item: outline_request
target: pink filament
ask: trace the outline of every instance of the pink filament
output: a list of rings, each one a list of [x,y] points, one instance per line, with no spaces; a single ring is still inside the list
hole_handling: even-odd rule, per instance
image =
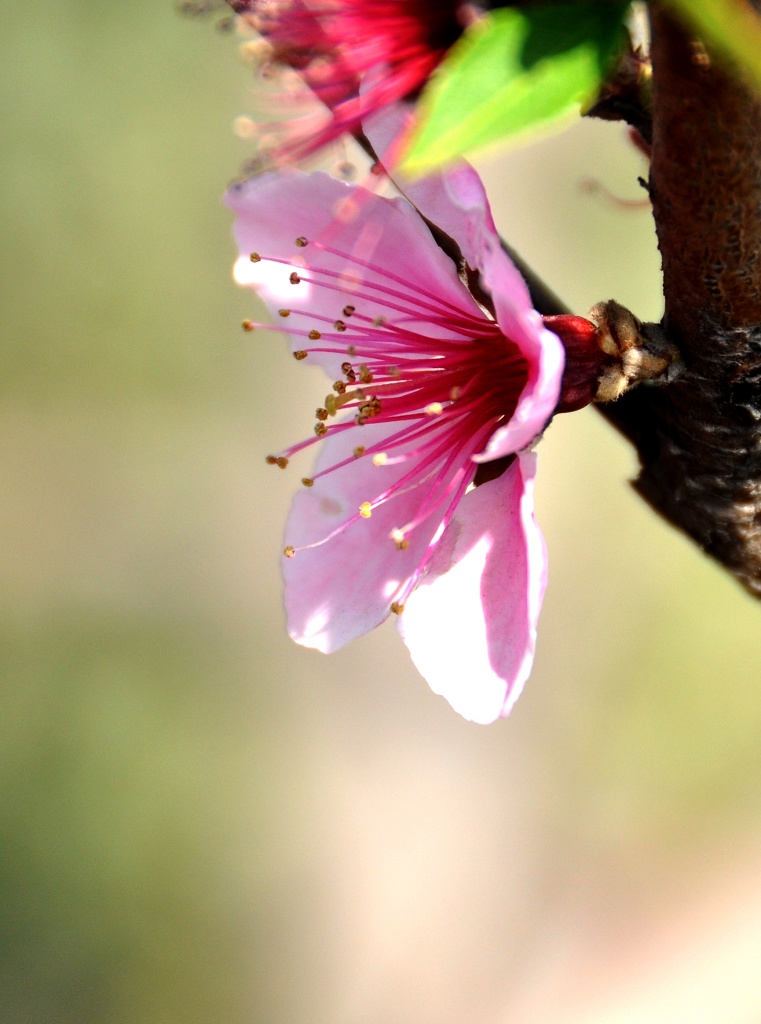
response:
[[[367,271],[356,289],[341,288],[342,272],[316,266],[299,266],[284,259],[259,254],[259,261],[283,266],[284,277],[292,270],[315,289],[336,294],[336,317],[290,307],[288,324],[271,328],[306,340],[318,328],[319,344],[305,344],[304,351],[345,357],[345,392],[334,397],[339,408],[356,413],[355,419],[325,425],[323,434],[303,440],[279,454],[288,459],[330,435],[356,429],[360,454],[345,458],[313,475],[313,482],[357,460],[382,456],[390,464],[408,464],[405,472],[384,490],[369,498],[370,510],[424,485],[426,491],[412,521],[399,526],[398,534],[407,535],[435,513],[441,514],[440,524],[419,565],[396,597],[402,604],[432,557],[437,541],[477,471],[472,457],[482,452],[493,432],[512,418],[527,378],[527,363],[518,346],[502,334],[499,325],[464,296],[462,307],[427,292],[424,288],[370,262],[318,243],[308,242],[313,249],[333,255],[349,266]],[[365,447],[360,442],[364,422],[386,423],[399,426],[390,435]],[[359,510],[310,548],[327,543],[361,518]],[[346,330],[324,330],[338,321],[346,324]],[[381,303],[382,319],[373,316],[373,303]]]

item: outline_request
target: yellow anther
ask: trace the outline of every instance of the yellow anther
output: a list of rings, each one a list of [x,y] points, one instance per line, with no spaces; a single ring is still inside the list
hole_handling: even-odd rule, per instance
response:
[[[327,420],[329,414],[327,408],[317,407],[315,414],[316,418],[320,421],[324,421]]]
[[[256,263],[261,261],[261,257],[258,253],[254,252],[253,252],[251,253],[250,254],[250,260],[252,263]]]
[[[314,429],[314,433],[319,437],[323,437],[327,432],[327,428],[323,422],[318,421],[315,425]]]
[[[359,508],[359,513],[361,517],[367,519],[371,517],[372,513],[372,508],[371,503],[366,501],[361,504]]]
[[[436,416],[440,415],[443,411],[443,405],[439,402],[433,402],[425,407],[425,413],[430,416]]]
[[[248,117],[242,115],[234,118],[232,127],[235,134],[240,138],[252,141],[256,139],[259,133],[259,130],[255,122]]]
[[[390,606],[390,610],[393,614],[400,615],[404,610],[404,604],[397,602],[393,602]]]
[[[358,458],[364,455],[366,450],[365,446],[360,445],[354,448],[353,452],[354,458]]]
[[[362,364],[359,368],[359,378],[362,383],[367,384],[373,382],[373,376],[366,365]]]
[[[272,59],[274,51],[272,46],[263,39],[258,39],[243,43],[240,47],[240,52],[244,60],[258,65]]]
[[[288,458],[282,456],[276,457],[276,464],[279,468],[284,469],[288,466],[289,462]]]
[[[346,331],[346,326],[344,322],[339,319],[335,321],[333,326],[337,332],[342,332]]]
[[[389,536],[393,540],[395,544],[400,545],[405,539],[405,535],[404,531],[398,528],[394,528],[391,532]]]
[[[375,466],[382,466],[386,464],[388,460],[387,453],[381,452],[374,455],[372,461]]]
[[[372,322],[372,326],[376,328],[384,326],[386,322],[384,316],[380,316],[375,318]]]
[[[308,357],[308,352],[304,350],[297,350],[292,353],[294,357],[298,362]]]
[[[303,236],[299,236],[295,241],[296,247],[306,247],[308,243],[307,238]]]
[[[244,331],[251,333],[255,330],[255,325],[250,319],[245,319],[242,323],[242,327]]]
[[[342,381],[336,381],[333,385],[333,389],[340,395],[344,394],[346,390],[346,384]]]
[[[366,419],[375,417],[380,414],[382,407],[380,400],[376,396],[372,396],[369,400],[359,407],[356,423],[364,423]]]
[[[308,337],[312,340],[319,340],[321,337],[320,331],[313,329],[309,331]]]
[[[293,558],[296,552],[293,546],[289,545],[284,548],[284,552],[285,557],[289,558]]]
[[[351,316],[355,311],[355,306],[348,304],[343,309],[343,315],[347,317]]]
[[[456,401],[460,397],[461,393],[461,388],[458,386],[453,386],[450,390],[449,395],[450,401]]]
[[[306,487],[312,487],[314,484],[314,478],[304,477],[301,482]]]
[[[300,283],[301,279],[297,272],[294,271],[290,274],[289,279],[290,283],[295,285]]]
[[[290,310],[286,308],[282,308],[278,310],[279,317],[286,318],[290,315]]]

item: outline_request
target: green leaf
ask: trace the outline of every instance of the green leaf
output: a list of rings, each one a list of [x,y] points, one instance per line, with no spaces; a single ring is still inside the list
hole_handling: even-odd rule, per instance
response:
[[[455,45],[427,87],[419,104],[421,122],[405,159],[403,170],[412,175],[424,173],[465,152],[548,124],[593,98],[614,52],[623,39],[622,18],[629,3],[585,0],[572,3],[498,9],[469,29]]]
[[[761,17],[750,5],[742,0],[670,0],[671,4],[701,34],[709,45],[713,44],[722,54],[737,63],[751,78],[756,86],[761,88]]]

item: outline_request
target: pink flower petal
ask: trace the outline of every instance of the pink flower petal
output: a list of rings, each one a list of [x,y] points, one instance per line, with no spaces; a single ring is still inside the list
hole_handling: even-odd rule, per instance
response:
[[[236,214],[234,233],[241,255],[236,267],[237,281],[255,288],[273,312],[290,310],[286,326],[302,332],[291,334],[293,350],[317,348],[304,340],[310,328],[328,335],[348,304],[356,307],[369,318],[382,317],[389,323],[399,323],[432,336],[455,337],[445,326],[433,325],[420,299],[429,296],[469,314],[481,315],[478,306],[458,277],[453,263],[436,245],[423,221],[404,199],[383,199],[361,188],[345,184],[322,173],[307,174],[295,170],[263,174],[230,188],[224,200]],[[323,366],[333,378],[340,377],[340,366],[345,356],[310,351],[309,361]],[[338,289],[309,283],[310,272],[336,272],[337,278],[320,277]],[[303,268],[303,280],[293,285],[290,279],[294,267]],[[380,288],[407,292],[401,303]],[[388,271],[410,287],[389,283]],[[316,243],[335,248],[350,258],[327,251]],[[248,257],[254,251],[262,258],[253,264]],[[297,237],[309,240],[306,246],[296,245]],[[347,346],[352,340],[347,333],[342,342]],[[393,306],[402,305],[408,312],[402,312]]]
[[[409,598],[398,626],[415,664],[434,692],[443,696],[464,718],[485,725],[510,712],[529,674],[533,661],[537,622],[546,583],[546,549],[533,514],[533,481],[537,457],[532,453],[520,456],[502,476],[467,493],[439,545],[427,575]]]
[[[427,495],[425,482],[375,508],[370,518],[357,520],[324,545],[297,551],[293,558],[284,558],[285,598],[289,634],[297,643],[329,653],[376,627],[387,618],[397,591],[408,581],[422,559],[442,517],[435,512],[409,534],[409,547],[400,551],[390,537],[391,531],[413,520]],[[317,479],[312,487],[301,489],[295,497],[286,526],[285,541],[296,548],[322,540],[357,513],[360,506],[388,488],[410,468],[407,464],[376,466],[368,456],[352,459],[353,448],[360,443],[369,447],[392,433],[394,426],[370,424],[330,435],[322,442],[315,473],[350,457],[350,464]]]
[[[503,250],[482,180],[475,168],[464,160],[458,160],[444,169],[413,180],[408,179],[398,168],[390,168],[390,174],[399,188],[424,216],[439,227],[457,242],[467,263],[484,275],[487,291],[501,293],[505,306],[500,324],[506,334],[510,335],[509,310],[520,312],[532,309],[527,287],[522,277]],[[412,108],[404,103],[398,103],[373,115],[364,126],[371,144],[380,155],[393,149],[396,139],[409,133],[415,117]],[[491,267],[496,259],[497,268]]]

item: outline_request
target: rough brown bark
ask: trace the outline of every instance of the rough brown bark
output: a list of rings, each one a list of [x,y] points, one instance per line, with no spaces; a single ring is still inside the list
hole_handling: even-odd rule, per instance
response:
[[[761,598],[761,97],[710,59],[665,9],[652,4],[653,134],[650,192],[662,261],[665,304],[664,329],[681,350],[686,368],[678,380],[664,388],[638,388],[602,411],[636,445],[642,466],[635,488],[654,508],[732,571],[749,590]]]

